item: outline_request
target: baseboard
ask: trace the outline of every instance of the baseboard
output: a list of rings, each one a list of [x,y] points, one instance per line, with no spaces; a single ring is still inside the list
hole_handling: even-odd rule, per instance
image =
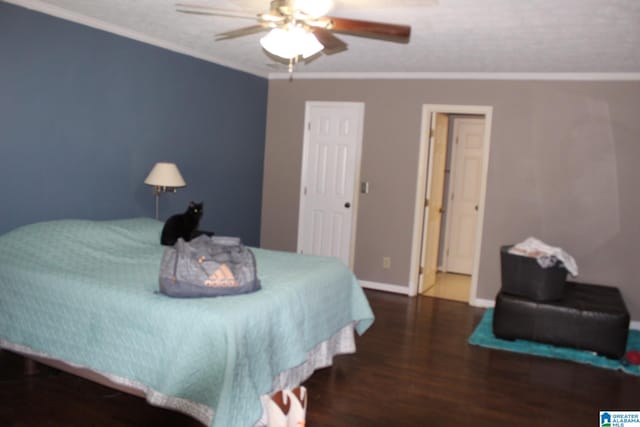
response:
[[[369,289],[377,290],[406,295],[408,295],[409,291],[409,286],[404,286],[392,284],[388,284],[368,281],[360,280],[359,282],[361,287]]]
[[[478,298],[473,298],[470,302],[469,304],[474,307],[487,308],[493,308],[495,305],[495,300],[486,299]]]
[[[630,329],[639,330],[640,330],[640,321],[631,321],[630,324]]]

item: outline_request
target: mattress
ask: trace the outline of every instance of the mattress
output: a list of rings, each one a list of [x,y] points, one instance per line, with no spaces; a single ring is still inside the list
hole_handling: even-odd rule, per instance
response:
[[[151,219],[138,218],[113,221],[62,220],[29,225],[0,236],[0,344],[39,354],[89,369],[144,390],[149,402],[184,411],[211,426],[253,426],[261,417],[260,396],[274,390],[279,375],[306,366],[301,371],[312,369],[316,363],[308,363],[309,355],[346,329],[353,328],[362,335],[372,323],[374,317],[364,294],[351,271],[335,258],[310,256],[253,248],[262,289],[256,293],[215,298],[175,299],[158,293],[158,272],[163,249],[159,242],[162,223]]]

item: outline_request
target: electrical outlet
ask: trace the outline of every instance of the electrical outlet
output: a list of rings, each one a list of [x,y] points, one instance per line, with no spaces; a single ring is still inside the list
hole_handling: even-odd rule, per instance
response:
[[[391,267],[391,258],[389,257],[383,257],[383,268],[386,269],[390,269]]]

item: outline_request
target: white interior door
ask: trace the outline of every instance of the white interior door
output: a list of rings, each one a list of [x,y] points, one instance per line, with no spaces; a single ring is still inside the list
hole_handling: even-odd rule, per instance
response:
[[[453,133],[454,142],[452,153],[452,166],[446,232],[447,249],[445,255],[445,271],[471,275],[472,274],[478,211],[479,207],[483,160],[484,118],[460,118],[454,120]]]
[[[428,205],[425,209],[425,223],[423,239],[423,275],[420,285],[419,292],[423,292],[435,285],[437,269],[441,225],[443,208],[444,188],[447,148],[448,125],[449,117],[445,114],[435,113],[432,122],[432,131],[433,137],[430,143],[430,151],[428,165],[428,178],[426,194],[427,194]]]
[[[352,266],[357,197],[357,183],[359,171],[364,111],[363,103],[306,102],[305,125],[298,233],[298,252],[306,254],[334,256],[340,259],[348,266]]]

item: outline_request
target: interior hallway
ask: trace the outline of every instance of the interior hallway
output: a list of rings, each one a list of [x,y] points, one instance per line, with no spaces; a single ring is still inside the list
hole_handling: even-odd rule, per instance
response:
[[[436,275],[436,279],[435,284],[422,292],[422,295],[462,302],[468,302],[470,290],[471,276],[467,275],[451,273],[438,272]]]

